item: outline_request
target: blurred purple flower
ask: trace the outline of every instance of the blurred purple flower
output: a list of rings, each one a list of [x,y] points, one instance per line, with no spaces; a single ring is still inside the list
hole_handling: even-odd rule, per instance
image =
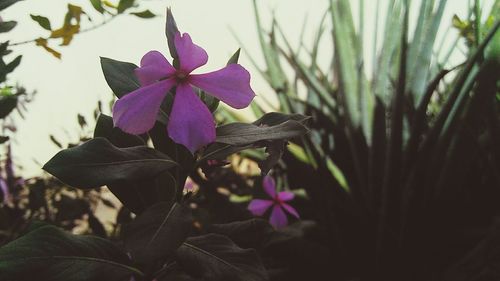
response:
[[[285,202],[292,200],[294,198],[294,194],[288,191],[284,191],[277,193],[276,192],[275,182],[273,178],[269,176],[265,176],[263,182],[263,187],[265,191],[273,200],[253,199],[248,206],[248,210],[253,214],[257,216],[261,216],[271,207],[273,207],[269,221],[275,228],[280,228],[285,226],[289,223],[286,215],[283,209],[295,217],[299,218],[298,212],[291,206]]]
[[[4,204],[8,204],[10,201],[10,195],[8,186],[6,181],[0,176],[0,190],[3,198],[3,202]]]
[[[216,141],[215,126],[212,114],[196,94],[192,86],[199,88],[234,108],[240,109],[249,106],[255,95],[250,86],[250,74],[246,69],[237,64],[230,64],[219,70],[203,74],[190,74],[193,70],[206,64],[208,60],[208,54],[202,48],[194,44],[187,33],[181,34],[177,32],[174,39],[175,48],[177,52],[180,66],[175,69],[159,51],[150,51],[142,58],[140,66],[134,71],[142,87],[124,96],[116,102],[113,108],[113,115],[114,125],[127,133],[136,134],[145,133],[153,127],[162,102],[170,90],[175,87],[175,96],[167,127],[168,134],[175,142],[185,145],[192,153],[206,144]]]

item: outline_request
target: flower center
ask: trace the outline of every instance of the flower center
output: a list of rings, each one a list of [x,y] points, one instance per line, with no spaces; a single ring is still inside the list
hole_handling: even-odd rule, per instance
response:
[[[177,71],[175,75],[176,80],[179,82],[183,82],[187,80],[188,74],[181,71]]]

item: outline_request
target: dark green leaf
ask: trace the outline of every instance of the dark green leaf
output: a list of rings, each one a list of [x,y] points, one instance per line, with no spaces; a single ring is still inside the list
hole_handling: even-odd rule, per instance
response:
[[[130,181],[153,178],[175,166],[177,164],[167,156],[151,148],[144,146],[139,146],[127,148],[118,148],[114,146],[105,138],[95,138],[78,146],[64,150],[55,155],[43,168],[45,170],[69,185],[79,188],[92,188],[124,181]]]
[[[52,28],[51,27],[50,21],[47,17],[36,15],[30,14],[31,18],[35,21],[43,28],[47,30],[51,31]]]
[[[294,120],[302,124],[306,124],[306,123],[310,118],[309,116],[305,116],[301,114],[286,114],[275,112],[271,112],[266,114],[257,120],[253,122],[253,124],[258,125],[263,125],[272,126],[280,124],[285,122],[289,120]]]
[[[100,114],[97,120],[96,125],[94,132],[94,138],[103,137],[107,139],[114,145],[121,148],[137,146],[145,145],[144,141],[141,137],[123,132],[122,130],[117,127],[114,127],[112,117],[108,116],[104,114]]]
[[[102,4],[101,0],[90,0],[91,3],[95,10],[102,14],[105,11],[102,5]]]
[[[209,94],[201,90],[197,93],[200,98],[210,111],[211,112],[216,112],[214,111],[218,108],[220,101],[220,100]]]
[[[269,126],[262,125],[258,126],[253,124],[241,123],[237,122],[221,126],[217,128],[217,135],[216,142],[240,146],[251,144],[261,141],[270,140],[277,140],[288,139],[300,136],[308,132],[308,129],[302,124],[294,120],[289,120],[277,125]]]
[[[175,62],[178,58],[178,56],[175,48],[174,39],[176,33],[179,32],[178,28],[170,8],[167,9],[166,25],[166,29],[165,29],[167,40],[168,45],[170,53]]]
[[[17,24],[17,22],[15,21],[5,21],[0,23],[0,33],[3,33],[8,32],[14,28]]]
[[[265,220],[261,219],[252,219],[250,220],[242,221],[238,221],[230,223],[224,224],[214,224],[209,227],[209,232],[224,235],[228,237],[233,241],[240,247],[245,248],[250,248],[259,249],[267,242],[270,237],[275,231],[273,227]]]
[[[128,209],[136,214],[140,214],[146,209],[156,203],[164,201],[168,202],[172,202],[176,192],[175,188],[177,185],[176,181],[170,172],[166,171],[155,177],[150,179],[144,179],[133,181],[121,181],[107,185],[110,190]]]
[[[0,11],[5,9],[13,4],[16,4],[14,3],[18,2],[22,0],[1,0],[0,3]]]
[[[123,233],[125,244],[133,259],[141,264],[149,264],[164,258],[171,257],[178,248],[186,239],[192,227],[192,216],[189,208],[176,203],[172,204],[165,202],[161,202],[149,208],[136,218],[133,222],[128,225],[124,226]]]
[[[16,108],[18,99],[17,98],[16,96],[0,96],[0,118],[5,118],[10,112]]]
[[[241,48],[239,48],[231,57],[228,61],[227,63],[228,65],[231,64],[237,64],[239,59]]]
[[[268,280],[267,273],[254,249],[243,249],[238,247],[228,238],[224,236],[216,234],[209,234],[190,238],[177,250],[177,259],[181,266],[186,269],[189,274],[198,277],[203,277],[206,281],[214,280],[255,281]]]
[[[156,16],[156,15],[149,10],[145,10],[140,12],[135,12],[131,13],[131,14],[141,18],[152,18]]]
[[[266,146],[266,150],[265,151],[268,155],[265,159],[258,162],[258,165],[261,171],[262,176],[263,175],[267,175],[270,170],[276,165],[281,158],[283,154],[286,144],[287,143],[283,140],[277,140],[269,142]]]
[[[118,13],[122,13],[126,10],[130,8],[134,5],[135,0],[120,0],[120,1],[117,8]]]
[[[119,98],[126,94],[131,92],[135,90],[140,87],[140,83],[134,73],[135,69],[139,67],[134,64],[125,62],[123,62],[107,58],[101,57],[101,66],[107,83],[117,97]]]
[[[130,262],[127,255],[107,240],[101,238],[89,236],[76,236],[65,232],[53,226],[46,225],[40,226],[18,239],[0,248],[0,280],[10,280],[23,281],[34,280],[34,274],[36,280],[67,281],[99,281],[103,280],[114,281],[128,280],[133,275],[143,275],[140,271],[129,266]]]
[[[4,143],[9,140],[9,137],[7,136],[0,136],[0,144]]]
[[[11,63],[5,64],[1,58],[0,60],[0,82],[6,81],[5,80],[7,75],[13,71],[20,63],[22,58],[22,55],[20,55],[10,62]]]

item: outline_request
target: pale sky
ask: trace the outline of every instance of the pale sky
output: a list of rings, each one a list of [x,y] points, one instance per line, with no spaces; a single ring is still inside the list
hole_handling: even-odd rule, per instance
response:
[[[145,20],[130,16],[123,16],[96,30],[76,36],[69,47],[60,47],[55,39],[50,44],[62,52],[63,60],[57,60],[44,50],[32,44],[18,46],[13,49],[15,54],[23,54],[23,62],[10,77],[11,82],[17,81],[28,89],[37,91],[36,100],[29,105],[25,120],[19,120],[13,151],[16,160],[24,166],[24,174],[36,175],[42,172],[35,160],[42,164],[60,150],[49,139],[49,134],[53,134],[64,144],[79,140],[76,117],[79,112],[90,121],[98,100],[109,101],[112,94],[103,77],[99,61],[100,56],[131,62],[138,64],[142,55],[151,50],[158,50],[168,56],[168,50],[164,34],[164,14],[167,6],[171,6],[180,30],[189,33],[195,43],[203,47],[209,55],[209,62],[199,72],[214,70],[222,67],[233,52],[240,47],[229,30],[229,27],[237,33],[249,53],[243,53],[239,61],[252,72],[252,87],[258,95],[269,95],[271,91],[248,60],[248,55],[255,57],[259,63],[263,62],[258,40],[251,0],[144,0],[140,5],[160,15],[156,18]],[[54,28],[62,24],[67,2],[82,6],[92,17],[95,22],[100,22],[100,15],[93,10],[88,0],[59,1],[51,0],[25,0],[5,10],[1,16],[4,20],[17,20],[19,25],[11,32],[0,34],[0,41],[16,42],[50,35],[29,18],[29,14],[43,15],[51,19]],[[265,28],[270,25],[272,10],[291,42],[297,44],[304,20],[307,15],[306,42],[311,42],[320,19],[329,4],[329,0],[260,0],[260,8]],[[445,30],[453,14],[464,15],[468,0],[449,0],[441,30]],[[372,41],[375,0],[365,0],[365,45]],[[327,36],[323,39],[321,52],[327,65],[331,55],[331,38]],[[87,22],[82,22],[82,28],[92,26]],[[352,1],[356,11],[358,0]],[[384,8],[388,1],[380,0]],[[371,46],[365,53],[370,56]],[[450,33],[450,38],[454,39],[454,33]],[[415,14],[419,9],[412,9]]]

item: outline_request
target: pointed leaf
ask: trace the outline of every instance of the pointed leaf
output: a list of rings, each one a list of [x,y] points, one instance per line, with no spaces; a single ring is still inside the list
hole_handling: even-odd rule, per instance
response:
[[[47,30],[51,31],[52,28],[51,27],[50,20],[46,17],[43,16],[30,14],[30,17],[35,21],[43,28]]]
[[[3,33],[11,31],[17,24],[17,22],[15,21],[3,21],[5,22],[0,22],[0,33]]]
[[[191,230],[192,222],[192,216],[189,208],[176,203],[172,204],[165,202],[161,202],[149,208],[136,218],[133,222],[128,225],[124,226],[123,235],[125,244],[133,259],[141,264],[150,264],[164,258],[170,257],[185,240]]]
[[[53,226],[46,225],[37,226],[30,232],[18,239],[0,248],[0,280],[9,280],[24,281],[33,280],[35,274],[37,280],[66,281],[98,281],[102,280],[115,281],[127,280],[133,275],[143,275],[140,271],[130,266],[130,261],[127,255],[107,240],[91,236],[76,236],[65,232]]]
[[[145,10],[140,12],[135,12],[131,13],[131,14],[141,18],[152,18],[157,16],[149,10]]]
[[[104,9],[102,5],[102,4],[101,0],[90,0],[91,3],[95,10],[102,14],[103,14],[105,10]]]
[[[242,249],[237,246],[228,238],[224,236],[216,234],[209,234],[190,238],[177,250],[177,260],[187,271],[191,275],[198,277],[202,277],[208,281],[224,280],[245,281],[260,281],[268,280],[267,272],[254,249]]]
[[[45,164],[43,169],[55,176],[67,184],[79,188],[92,188],[124,181],[147,179],[157,176],[161,173],[166,171],[177,164],[167,156],[151,148],[144,146],[139,146],[127,148],[118,148],[113,145],[105,138],[95,138],[78,146],[61,151]]]
[[[140,87],[140,83],[135,75],[134,70],[139,67],[133,63],[123,62],[103,57],[101,57],[101,66],[107,83],[117,97],[119,98],[128,93],[132,92]]]

